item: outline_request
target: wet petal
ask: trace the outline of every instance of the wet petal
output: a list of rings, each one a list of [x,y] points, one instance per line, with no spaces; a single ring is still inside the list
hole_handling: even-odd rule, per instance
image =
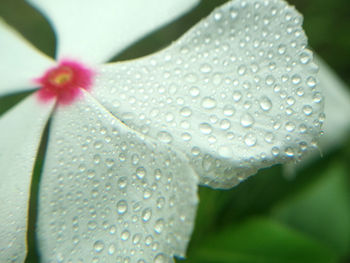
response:
[[[27,213],[30,192],[31,177],[34,164],[41,137],[45,126],[53,107],[54,103],[42,105],[38,103],[36,95],[32,95],[0,118],[0,143],[1,147],[0,156],[0,201],[1,199],[0,208],[0,262],[23,262],[26,254]]]
[[[302,17],[294,8],[279,0],[230,1],[201,22],[170,47],[152,56],[129,62],[112,64],[103,66],[91,93],[116,116],[132,128],[181,150],[186,153],[196,171],[201,177],[201,183],[216,187],[231,187],[261,168],[298,158],[314,144],[314,140],[319,134],[323,108],[322,97],[317,88],[315,79],[317,68],[312,61],[312,53],[305,48],[307,40],[301,27]]]
[[[148,33],[181,15],[198,3],[198,0],[150,0],[146,1],[132,0],[111,0],[93,1],[77,0],[73,1],[67,0],[27,0],[44,13],[49,20],[53,23],[57,34],[58,42],[58,58],[71,56],[75,59],[91,63],[102,62],[106,61],[128,46]]]
[[[320,147],[322,151],[326,151],[331,150],[340,145],[344,142],[346,138],[349,138],[350,124],[350,120],[349,116],[350,110],[350,94],[349,89],[346,85],[326,63],[318,57],[316,57],[317,65],[318,63],[320,69],[318,75],[319,85],[325,97],[325,111],[326,117],[323,129],[325,134],[320,139]]]
[[[40,190],[38,234],[43,262],[90,262],[94,261],[105,262],[174,262],[170,259],[174,254],[183,255],[192,230],[197,201],[196,191],[197,178],[182,155],[171,150],[167,147],[145,138],[130,129],[108,112],[89,95],[85,93],[84,99],[71,106],[59,108],[53,118],[47,156]]]
[[[54,61],[42,53],[25,40],[20,34],[16,32],[0,18],[0,70],[1,74],[0,83],[0,96],[10,93],[32,89],[37,86],[32,80],[37,77],[48,68],[54,64]]]

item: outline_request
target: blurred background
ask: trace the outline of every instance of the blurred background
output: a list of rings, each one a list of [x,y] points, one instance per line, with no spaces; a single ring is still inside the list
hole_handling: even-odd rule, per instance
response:
[[[335,262],[345,263],[350,261],[350,134],[339,147],[330,152],[323,152],[323,158],[316,159],[298,171],[294,177],[287,177],[282,165],[263,170],[240,185],[230,190],[222,191],[201,187],[199,192],[200,201],[195,228],[188,250],[187,259],[177,259],[177,262],[190,263],[305,263]],[[331,66],[345,83],[350,87],[350,0],[290,0],[289,3],[295,6],[304,16],[304,28],[309,39],[310,46]],[[53,57],[55,48],[55,35],[47,21],[36,11],[21,0],[0,0],[0,15],[40,50]],[[174,22],[158,30],[135,44],[112,60],[118,61],[138,57],[152,53],[170,44],[202,18],[209,14],[214,8],[226,2],[221,0],[202,0],[200,5],[191,12]],[[43,141],[35,169],[35,175],[33,180],[30,210],[29,252],[26,263],[40,263],[37,253],[34,233],[36,212],[36,195],[45,148],[45,140]],[[0,115],[29,93],[21,93],[0,98]]]

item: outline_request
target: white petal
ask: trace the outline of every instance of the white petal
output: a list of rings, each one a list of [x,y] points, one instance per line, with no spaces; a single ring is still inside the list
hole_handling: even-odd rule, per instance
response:
[[[322,100],[318,101],[312,98],[320,96],[315,79],[317,68],[312,62],[312,53],[304,48],[308,42],[301,27],[302,18],[294,8],[288,6],[284,1],[274,0],[231,1],[215,11],[207,18],[198,24],[183,37],[170,47],[155,55],[129,62],[106,65],[102,68],[91,93],[116,116],[132,128],[184,151],[201,177],[201,183],[216,187],[231,187],[259,169],[277,163],[299,158],[303,152],[307,150],[320,131],[320,117],[323,107]]]
[[[54,61],[42,53],[25,40],[22,36],[11,28],[0,18],[0,70],[1,74],[0,81],[0,96],[15,92],[32,89],[37,86],[33,81],[33,79],[40,77],[44,72],[46,70],[54,64]]]
[[[109,59],[132,43],[151,31],[178,17],[198,3],[198,0],[149,0],[145,1],[135,0],[103,0],[97,1],[75,0],[27,0],[40,9],[53,24],[56,30],[58,41],[58,57],[70,57],[91,63],[103,62]]]
[[[0,187],[0,215],[0,262],[23,262],[26,255],[27,216],[30,190],[31,177],[36,155],[44,128],[52,110],[54,103],[42,105],[38,103],[36,95],[32,95],[26,99],[3,116],[0,120],[0,178],[1,182]]]
[[[59,108],[54,116],[50,134],[47,158],[41,183],[39,207],[38,235],[40,242],[40,250],[44,262],[92,262],[96,259],[100,262],[152,262],[155,258],[165,260],[160,262],[174,262],[170,259],[174,254],[183,255],[192,230],[197,201],[197,178],[182,155],[171,150],[167,147],[147,139],[131,130],[107,111],[86,92],[84,99],[71,106]]]
[[[340,146],[344,142],[346,138],[349,138],[350,124],[350,119],[349,115],[350,111],[350,94],[349,89],[344,82],[342,82],[333,70],[323,61],[318,57],[316,57],[317,64],[319,65],[319,70],[318,77],[321,89],[325,98],[325,111],[326,117],[323,129],[325,134],[320,139],[320,147],[322,151],[328,151]]]

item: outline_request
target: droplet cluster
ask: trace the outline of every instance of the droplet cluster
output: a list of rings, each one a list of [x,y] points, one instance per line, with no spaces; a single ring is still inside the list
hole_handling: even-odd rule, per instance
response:
[[[315,147],[323,119],[323,98],[317,87],[316,73],[318,68],[312,61],[312,53],[306,48],[307,40],[302,28],[302,16],[285,2],[278,0],[243,0],[230,2],[215,11],[168,48],[154,55],[134,61],[107,65],[103,67],[96,81],[96,88],[92,91],[93,95],[115,115],[130,127],[146,135],[168,144],[185,153],[200,176],[201,183],[216,187],[230,187],[238,183],[259,169],[276,163],[299,159],[309,149]]]
[[[142,135],[135,133],[114,117],[85,92],[84,98],[73,105],[57,109],[52,124],[53,133],[50,137],[46,163],[41,184],[38,226],[38,234],[43,262],[83,262],[160,263],[173,262],[173,255],[183,256],[192,230],[197,202],[197,177],[182,156],[169,149],[169,147],[149,139],[145,140]]]

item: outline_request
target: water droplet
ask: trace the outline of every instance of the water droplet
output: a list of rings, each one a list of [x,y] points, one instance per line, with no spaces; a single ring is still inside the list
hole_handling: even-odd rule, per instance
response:
[[[132,239],[132,243],[135,245],[139,243],[141,240],[141,236],[142,238],[141,234],[138,233],[134,235]]]
[[[108,248],[108,253],[109,255],[113,255],[114,254],[116,249],[114,244],[111,244]]]
[[[128,240],[130,236],[130,232],[128,230],[124,230],[121,234],[121,240],[124,241]]]
[[[212,128],[210,124],[206,123],[201,123],[199,126],[201,132],[206,135],[211,133],[212,132]]]
[[[287,147],[284,152],[285,152],[286,156],[291,157],[295,156],[294,155],[294,151],[292,147]]]
[[[136,174],[139,179],[143,179],[145,177],[146,173],[146,171],[144,167],[138,167],[136,171]]]
[[[235,111],[234,107],[230,105],[225,105],[223,111],[224,115],[228,117],[230,117],[234,115]]]
[[[323,98],[321,93],[319,92],[315,92],[313,95],[313,101],[316,103],[320,103],[321,102]]]
[[[166,258],[164,254],[163,253],[159,253],[161,254],[156,255],[154,259],[154,263],[166,263]]]
[[[206,63],[202,65],[201,64],[200,71],[203,73],[208,73],[212,71],[212,67],[208,64]]]
[[[313,77],[308,77],[307,80],[307,82],[306,82],[309,87],[312,88],[316,86],[317,82],[315,78]]]
[[[272,155],[274,156],[278,156],[280,152],[279,148],[277,147],[273,147],[271,150]]]
[[[240,65],[237,70],[238,74],[241,76],[245,75],[247,70],[247,67],[244,65]]]
[[[295,86],[296,85],[300,84],[301,80],[301,77],[298,75],[296,74],[292,76],[292,82]]]
[[[217,103],[216,102],[213,98],[209,97],[204,97],[202,101],[202,104],[201,104],[203,108],[207,109],[211,109],[215,108]]]
[[[192,112],[190,108],[188,107],[183,107],[180,111],[180,113],[183,117],[187,117],[191,116]]]
[[[159,234],[163,231],[164,227],[164,223],[165,224],[163,219],[158,219],[155,224],[154,229],[155,232]]]
[[[103,241],[99,240],[95,242],[93,246],[96,252],[102,252],[102,249],[103,251],[105,245],[104,245]]]
[[[312,114],[313,110],[313,109],[310,105],[306,105],[303,107],[303,111],[305,115],[310,116]]]
[[[295,124],[292,122],[287,122],[286,125],[286,129],[289,133],[290,132],[294,131],[295,127]]]
[[[93,230],[96,229],[97,225],[98,224],[94,221],[89,221],[88,224],[88,228],[89,230]]]
[[[194,86],[190,88],[189,92],[192,97],[197,97],[200,93],[199,89],[196,87]]]
[[[122,189],[126,187],[127,185],[127,179],[124,177],[122,177],[118,179],[118,185],[120,189]]]
[[[226,130],[230,128],[231,124],[231,122],[227,119],[222,119],[220,122],[220,126],[222,130]]]
[[[242,96],[241,92],[237,91],[236,90],[233,94],[233,98],[235,102],[239,102]]]
[[[120,214],[125,214],[127,212],[128,206],[126,201],[124,200],[120,200],[117,204],[117,212]]]
[[[184,134],[183,132],[181,136],[183,140],[187,142],[191,140],[192,138],[191,134],[186,132]]]
[[[257,139],[255,135],[256,134],[251,133],[247,133],[244,137],[244,141],[247,146],[251,147],[256,145]]]
[[[230,11],[230,16],[232,20],[235,20],[236,19],[238,15],[238,11],[234,8],[231,8]]]
[[[265,111],[269,111],[270,110],[272,106],[272,102],[271,101],[268,97],[265,96],[261,98],[260,101],[260,105],[261,109]]]
[[[272,143],[274,141],[274,137],[275,138],[273,133],[269,132],[267,134],[266,132],[265,138],[264,138],[267,143]]]
[[[162,142],[167,143],[171,143],[173,139],[172,135],[166,131],[161,131],[156,135],[158,135],[158,139]]]
[[[242,115],[240,122],[242,126],[242,127],[246,128],[250,127],[254,124],[255,120],[254,119],[249,113],[246,113]]]
[[[300,61],[302,64],[306,64],[310,62],[312,58],[312,52],[309,50],[305,50],[305,51],[301,53],[300,57]]]
[[[148,209],[143,210],[142,215],[142,219],[144,222],[148,222],[151,218],[152,214],[152,210],[150,208],[146,208]]]
[[[223,15],[222,14],[222,13],[218,11],[214,13],[214,19],[217,21],[221,20]]]
[[[265,80],[265,83],[269,86],[273,85],[275,82],[275,80],[273,76],[272,75],[268,75]]]

